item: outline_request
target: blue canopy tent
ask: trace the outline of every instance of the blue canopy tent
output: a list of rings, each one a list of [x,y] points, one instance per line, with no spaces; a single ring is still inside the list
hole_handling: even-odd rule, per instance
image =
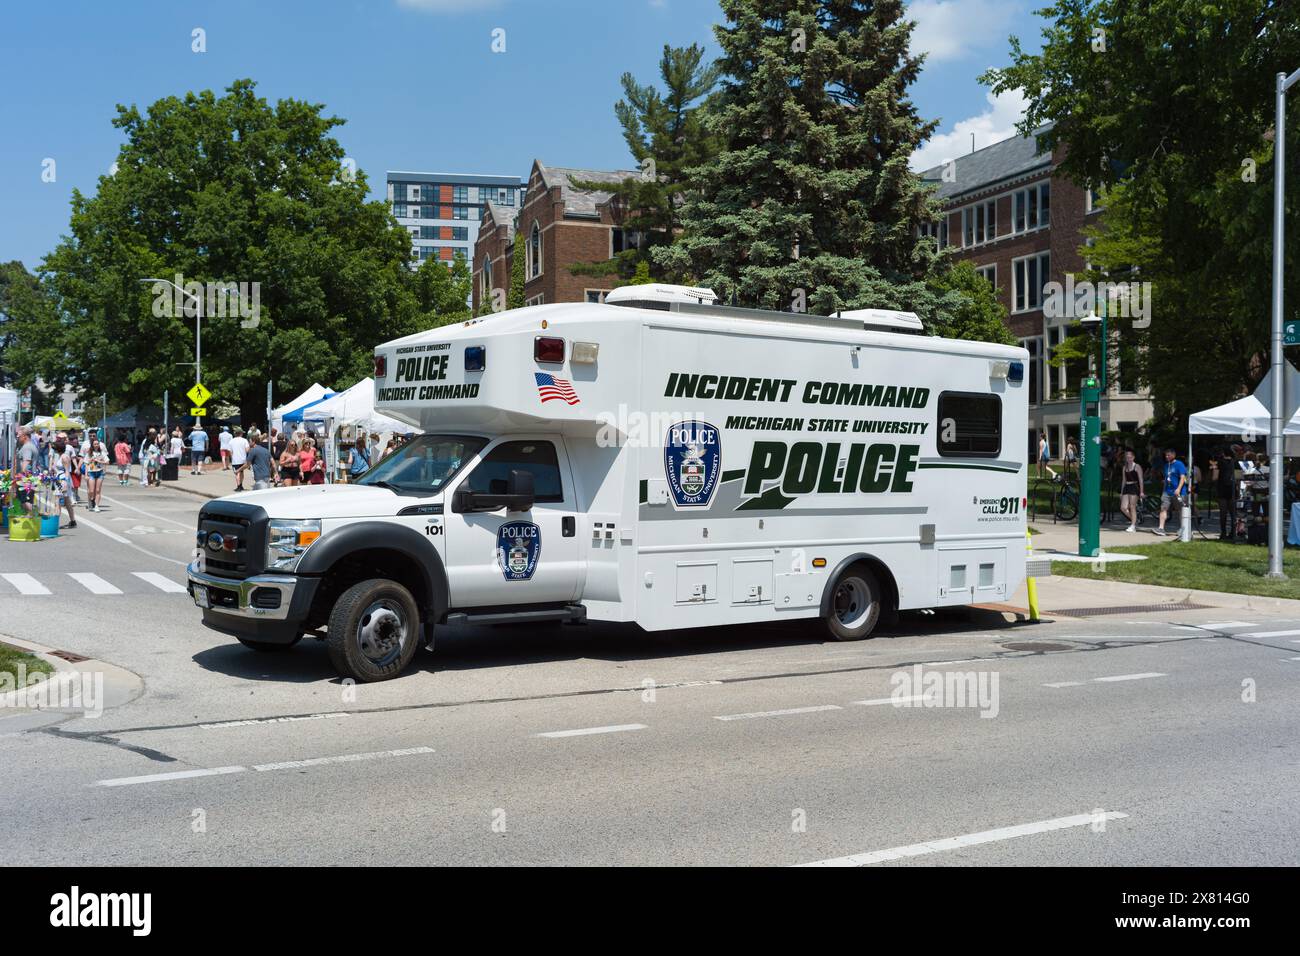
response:
[[[304,413],[309,411],[312,407],[325,401],[333,397],[336,393],[330,392],[315,401],[305,404],[284,414],[281,419],[285,424],[294,423],[301,423],[304,419]]]

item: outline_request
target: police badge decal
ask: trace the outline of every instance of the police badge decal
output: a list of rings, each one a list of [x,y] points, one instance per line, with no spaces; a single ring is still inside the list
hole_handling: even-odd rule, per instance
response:
[[[685,421],[670,426],[665,437],[665,474],[675,505],[680,508],[708,506],[718,483],[721,472],[721,443],[719,430],[713,425],[698,421]]]
[[[526,521],[505,522],[498,528],[496,554],[497,560],[506,581],[529,580],[533,575],[540,557],[540,529],[535,523]]]

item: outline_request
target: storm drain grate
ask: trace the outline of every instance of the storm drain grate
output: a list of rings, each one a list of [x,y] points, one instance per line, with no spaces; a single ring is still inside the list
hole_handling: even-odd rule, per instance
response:
[[[55,656],[71,663],[77,663],[89,660],[89,658],[75,653],[63,650],[55,650],[48,653],[52,656]]]
[[[1135,613],[1172,612],[1194,610],[1211,609],[1215,606],[1188,602],[1176,603],[1090,608],[1056,609],[1045,611],[1044,614],[1077,617],[1089,617]]]

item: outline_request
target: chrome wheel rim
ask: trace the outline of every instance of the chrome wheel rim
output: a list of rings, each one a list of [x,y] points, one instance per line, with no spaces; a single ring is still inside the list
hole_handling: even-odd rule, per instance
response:
[[[399,658],[412,636],[402,606],[390,598],[381,598],[371,604],[362,615],[358,624],[356,636],[359,647],[365,658],[377,666],[386,666]]]
[[[851,629],[861,626],[869,614],[871,603],[867,590],[859,579],[852,579],[841,582],[837,587],[834,598],[834,613],[837,621],[846,628]]]

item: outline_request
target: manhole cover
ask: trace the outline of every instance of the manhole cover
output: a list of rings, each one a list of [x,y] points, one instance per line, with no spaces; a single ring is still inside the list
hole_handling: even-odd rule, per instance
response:
[[[1016,651],[1047,652],[1073,650],[1074,646],[1066,644],[1046,642],[1013,642],[1000,645],[1006,649]]]

